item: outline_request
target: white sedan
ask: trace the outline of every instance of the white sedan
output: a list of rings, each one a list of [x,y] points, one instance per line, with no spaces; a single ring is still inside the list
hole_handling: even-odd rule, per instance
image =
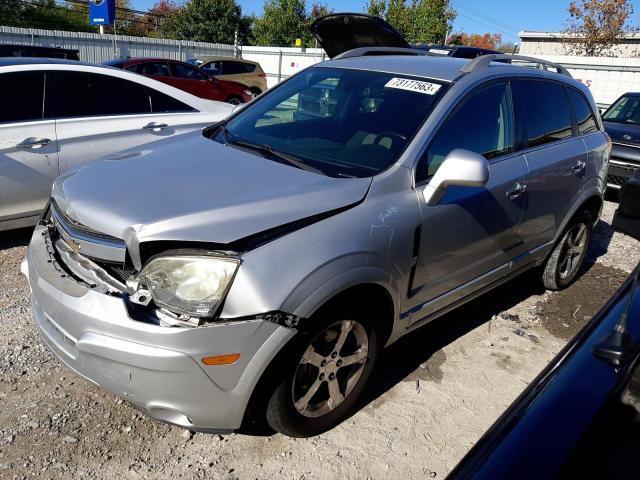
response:
[[[233,107],[223,103],[202,99],[160,82],[123,70],[64,60],[25,58],[0,58],[0,231],[27,226],[35,224],[48,199],[53,181],[59,175],[106,155],[170,136],[203,128],[219,121],[229,115]]]

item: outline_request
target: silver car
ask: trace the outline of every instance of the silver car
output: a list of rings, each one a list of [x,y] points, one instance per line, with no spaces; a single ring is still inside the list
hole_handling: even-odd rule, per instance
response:
[[[56,180],[49,207],[35,231],[23,266],[31,284],[34,315],[42,337],[61,362],[91,382],[118,395],[152,417],[196,431],[233,431],[253,419],[265,419],[273,429],[291,436],[311,436],[332,428],[347,416],[374,372],[382,348],[470,299],[531,268],[540,267],[541,280],[548,289],[563,289],[577,277],[602,206],[610,144],[589,91],[559,67],[524,58],[525,65],[537,62],[539,69],[499,62],[504,56],[487,56],[471,61],[427,56],[412,50],[363,48],[302,71],[219,124],[98,161]]]

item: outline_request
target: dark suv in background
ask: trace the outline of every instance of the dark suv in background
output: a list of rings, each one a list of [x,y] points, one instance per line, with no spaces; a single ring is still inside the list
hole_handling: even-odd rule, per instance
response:
[[[604,122],[605,129],[611,138],[613,143],[607,178],[608,187],[618,189],[630,178],[640,173],[640,92],[622,94],[603,114],[602,118]]]

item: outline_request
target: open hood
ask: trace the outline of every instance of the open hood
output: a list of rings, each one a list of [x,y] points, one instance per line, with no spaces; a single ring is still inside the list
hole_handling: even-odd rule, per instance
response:
[[[412,48],[406,40],[400,33],[384,20],[378,17],[363,14],[351,13],[340,13],[325,16],[317,19],[311,26],[312,32],[329,57],[332,58],[342,53],[357,48],[368,47]]]

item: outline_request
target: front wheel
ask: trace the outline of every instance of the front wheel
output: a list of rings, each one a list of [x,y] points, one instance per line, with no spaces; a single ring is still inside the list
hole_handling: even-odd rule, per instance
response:
[[[323,326],[301,337],[300,347],[291,360],[289,372],[276,388],[269,400],[266,414],[269,425],[278,432],[293,437],[307,437],[319,434],[332,428],[344,420],[362,392],[371,375],[380,348],[377,329],[374,322],[352,319],[344,319],[336,321],[323,322]]]
[[[566,288],[575,280],[586,255],[590,242],[593,225],[593,217],[589,211],[583,211],[572,220],[546,262],[543,274],[543,282],[545,287],[550,290],[560,290]]]

